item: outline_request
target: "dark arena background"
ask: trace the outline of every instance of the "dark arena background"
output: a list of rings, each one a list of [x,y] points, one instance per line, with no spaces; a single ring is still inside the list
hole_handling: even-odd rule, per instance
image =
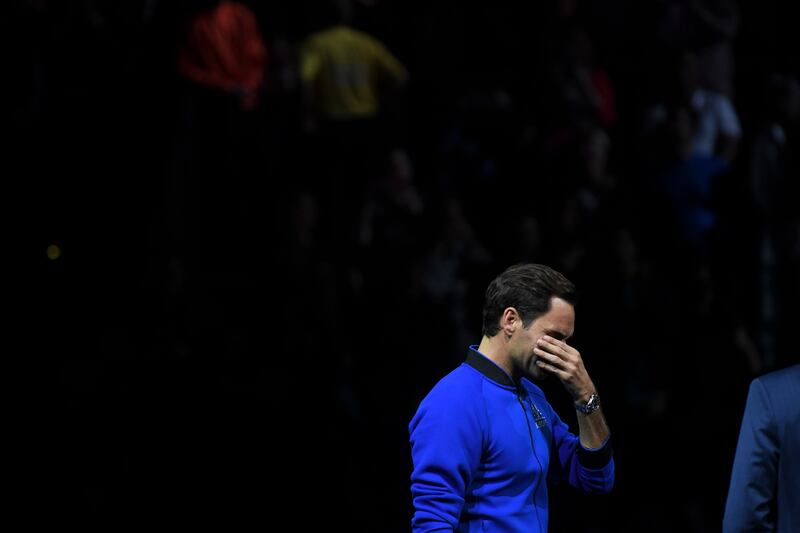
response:
[[[466,345],[480,342],[482,296],[490,279],[515,262],[547,263],[567,275],[580,289],[574,340],[600,392],[614,442],[617,479],[613,494],[590,498],[564,487],[551,488],[551,532],[698,532],[719,530],[749,380],[796,361],[800,265],[800,225],[797,136],[800,111],[800,32],[788,2],[717,0],[475,2],[448,0],[269,1],[27,0],[7,3],[6,181],[11,185],[12,232],[25,262],[25,302],[34,326],[18,357],[30,362],[32,386],[25,395],[25,475],[19,492],[32,508],[28,520],[109,531],[207,527],[219,530],[409,532],[412,512],[408,424],[425,392],[464,359]],[[337,76],[355,80],[369,96],[357,103],[319,80],[332,40],[323,32],[334,26],[367,33],[374,70],[346,58]],[[542,385],[555,409],[576,429],[565,390],[554,379]]]

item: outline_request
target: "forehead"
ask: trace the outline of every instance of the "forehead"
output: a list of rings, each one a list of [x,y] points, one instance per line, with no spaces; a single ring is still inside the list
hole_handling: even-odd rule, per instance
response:
[[[565,337],[572,337],[574,330],[574,326],[575,316],[574,307],[569,303],[562,299],[555,297],[551,299],[551,306],[548,312],[538,317],[534,322],[535,326],[541,329],[560,333]]]

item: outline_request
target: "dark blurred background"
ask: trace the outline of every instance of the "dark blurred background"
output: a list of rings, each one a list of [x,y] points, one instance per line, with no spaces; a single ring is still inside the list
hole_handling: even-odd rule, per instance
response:
[[[13,188],[11,229],[26,259],[26,306],[35,320],[25,357],[33,368],[29,441],[22,493],[40,519],[110,529],[248,524],[265,530],[394,532],[410,530],[408,422],[425,393],[464,358],[466,345],[480,342],[482,294],[491,278],[514,262],[546,262],[570,277],[581,290],[574,341],[601,393],[614,438],[618,485],[612,495],[591,499],[557,486],[551,493],[552,531],[718,531],[749,379],[798,360],[794,337],[800,292],[800,220],[797,165],[800,33],[786,2],[717,0],[483,2],[394,0],[318,1],[17,0],[7,4],[6,182]],[[573,425],[568,398],[557,382],[543,384],[552,404]]]

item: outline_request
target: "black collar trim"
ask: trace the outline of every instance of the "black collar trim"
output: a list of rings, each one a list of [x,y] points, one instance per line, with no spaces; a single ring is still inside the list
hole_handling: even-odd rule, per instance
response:
[[[508,374],[493,362],[475,350],[471,348],[468,351],[465,363],[474,368],[486,377],[499,384],[504,386],[516,388],[516,384],[511,379]]]

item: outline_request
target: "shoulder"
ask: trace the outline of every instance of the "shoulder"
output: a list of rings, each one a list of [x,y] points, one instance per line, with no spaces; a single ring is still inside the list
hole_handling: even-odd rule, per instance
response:
[[[422,400],[409,425],[409,430],[413,433],[421,426],[440,429],[466,426],[476,428],[483,427],[485,422],[485,404],[483,398],[483,378],[478,372],[466,365],[461,365],[439,381]]]
[[[797,382],[800,378],[800,364],[796,364],[785,368],[773,371],[755,379],[755,381],[768,382],[774,383],[777,382],[793,383],[797,384]]]
[[[796,402],[799,394],[800,396],[800,365],[795,365],[790,367],[768,373],[753,380],[750,387],[752,395],[757,390],[761,392],[773,402],[783,403],[788,402]]]
[[[449,404],[456,404],[465,402],[470,403],[474,403],[480,397],[483,383],[483,377],[468,365],[462,364],[444,377],[434,386],[423,400],[421,404],[429,404],[433,403],[440,404],[444,403]]]

